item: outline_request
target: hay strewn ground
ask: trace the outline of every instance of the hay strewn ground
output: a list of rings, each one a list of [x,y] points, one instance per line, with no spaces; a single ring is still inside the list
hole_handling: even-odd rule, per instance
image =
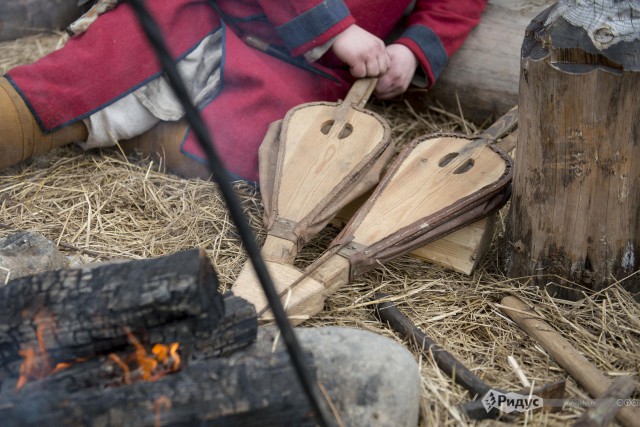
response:
[[[409,258],[403,258],[367,274],[329,299],[325,311],[304,325],[309,326],[338,325],[361,328],[399,339],[373,317],[370,299],[375,290],[387,293],[416,324],[487,382],[498,387],[515,390],[523,387],[507,357],[513,356],[531,383],[540,384],[568,376],[538,345],[503,315],[498,306],[500,299],[509,294],[516,295],[532,306],[575,346],[603,371],[612,377],[640,373],[640,306],[617,285],[577,302],[558,301],[524,281],[509,280],[501,274],[498,265],[501,231],[499,227],[492,249],[476,272],[469,277]],[[208,182],[181,179],[164,173],[155,163],[127,161],[117,150],[87,153],[69,146],[0,174],[0,237],[22,229],[38,231],[56,242],[77,262],[154,257],[197,246],[205,248],[216,266],[223,288],[229,287],[239,272],[245,259],[215,185]],[[422,365],[423,401],[421,425],[474,425],[459,414],[455,406],[470,399],[465,390],[455,385],[438,370],[430,359],[418,356]],[[417,135],[439,131],[458,131],[472,133],[478,129],[458,116],[457,112],[442,112],[434,109],[418,115],[407,103],[401,101],[373,107],[390,120],[396,139],[405,141]],[[0,45],[0,71],[35,59],[56,46],[58,35],[42,35]],[[567,425],[578,417],[583,409],[573,408],[557,413],[530,414],[508,422],[518,425]],[[238,189],[255,230],[262,239],[260,200],[253,188],[240,185]],[[338,230],[329,228],[303,250],[299,263],[304,265],[317,257]],[[589,398],[584,390],[569,379],[567,398]],[[477,425],[500,424],[486,421]]]

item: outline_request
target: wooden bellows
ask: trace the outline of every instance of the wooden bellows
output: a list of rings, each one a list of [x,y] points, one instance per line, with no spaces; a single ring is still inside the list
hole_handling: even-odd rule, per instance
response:
[[[322,257],[302,272],[284,262],[269,262],[270,271],[293,322],[299,322],[320,311],[327,296],[351,280],[356,275],[425,244],[491,213],[503,205],[508,197],[508,188],[512,175],[511,159],[499,149],[489,144],[513,127],[515,111],[480,137],[472,139],[457,135],[435,135],[416,139],[405,148],[389,168],[381,182],[368,200],[357,212]],[[252,270],[246,266],[233,288],[234,293],[254,303],[259,314],[267,314],[266,300]]]
[[[390,131],[388,123],[380,116],[362,108],[375,87],[377,79],[361,79],[354,84],[346,99],[340,103],[329,103],[323,102],[304,104],[289,111],[281,125],[274,125],[260,148],[260,176],[265,214],[265,226],[269,235],[289,240],[300,247],[326,225],[343,206],[375,185],[378,181],[381,169],[388,161],[393,152],[390,142]]]

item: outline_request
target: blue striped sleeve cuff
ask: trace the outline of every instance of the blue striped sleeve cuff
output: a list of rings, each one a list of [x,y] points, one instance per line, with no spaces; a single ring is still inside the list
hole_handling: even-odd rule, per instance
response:
[[[415,25],[408,28],[402,35],[402,37],[407,37],[416,43],[422,51],[431,66],[431,70],[436,80],[444,69],[448,61],[448,56],[442,42],[433,30],[426,26],[420,25]]]
[[[342,0],[325,0],[324,2],[312,8],[286,23],[281,25],[276,28],[278,34],[285,43],[288,49],[293,50],[310,42],[318,38],[335,25],[350,16],[350,12]]]

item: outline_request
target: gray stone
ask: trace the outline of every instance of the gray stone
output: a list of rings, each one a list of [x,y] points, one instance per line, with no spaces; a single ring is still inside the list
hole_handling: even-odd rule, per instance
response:
[[[38,233],[26,231],[22,231],[8,236],[0,241],[0,285],[4,284],[7,280],[15,279],[49,270],[55,270],[67,267],[67,259],[57,248],[56,244]]]
[[[330,396],[345,426],[356,427],[390,426],[397,427],[415,427],[418,423],[420,399],[420,384],[421,378],[419,368],[412,354],[401,345],[386,337],[362,330],[340,327],[324,327],[320,328],[295,328],[296,334],[303,348],[312,354],[318,377]],[[259,330],[257,343],[258,351],[270,351],[277,329],[273,327],[266,327]],[[278,345],[282,345],[281,338]]]

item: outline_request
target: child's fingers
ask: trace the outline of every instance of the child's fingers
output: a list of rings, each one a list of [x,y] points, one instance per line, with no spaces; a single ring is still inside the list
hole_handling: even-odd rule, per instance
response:
[[[389,70],[390,64],[390,59],[388,55],[384,49],[379,55],[376,55],[366,61],[366,76],[373,77],[380,76],[384,74]]]
[[[362,78],[367,76],[367,70],[366,63],[364,62],[357,62],[357,63],[351,66],[350,68],[350,72],[353,77],[358,78]]]
[[[380,56],[378,60],[379,66],[379,75],[382,75],[386,73],[389,69],[391,64],[391,60],[390,56],[385,49],[382,53],[381,58]]]
[[[366,62],[366,64],[367,76],[372,77],[378,76],[380,73],[380,65],[377,58],[373,58]]]

